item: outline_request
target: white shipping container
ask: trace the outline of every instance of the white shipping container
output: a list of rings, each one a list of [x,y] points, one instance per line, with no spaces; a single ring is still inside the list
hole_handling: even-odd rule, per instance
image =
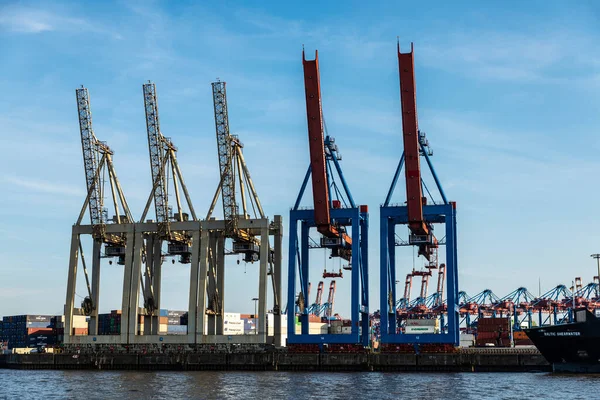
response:
[[[431,334],[435,333],[435,327],[433,326],[407,326],[405,329],[405,333],[408,334]]]
[[[274,314],[268,312],[267,317],[268,336],[273,336],[274,334]],[[281,326],[282,332],[287,332],[287,315],[283,314],[285,315],[281,315]]]
[[[12,351],[13,354],[28,354],[32,352],[33,350],[37,351],[37,349],[31,348],[13,348]]]
[[[75,328],[88,328],[88,317],[80,315],[74,315],[73,318],[73,323],[72,327]],[[64,315],[63,317],[63,322],[64,320]]]
[[[223,316],[224,320],[238,321],[241,320],[241,314],[239,313],[229,313],[225,312],[227,313],[223,313]]]
[[[244,330],[242,329],[231,329],[225,328],[223,332],[226,335],[242,335],[244,334]]]
[[[328,325],[324,323],[309,323],[309,334],[327,334],[328,332]],[[297,325],[296,324],[295,329],[296,334],[300,334],[301,332],[301,326]],[[286,327],[283,327],[283,330],[286,331]]]

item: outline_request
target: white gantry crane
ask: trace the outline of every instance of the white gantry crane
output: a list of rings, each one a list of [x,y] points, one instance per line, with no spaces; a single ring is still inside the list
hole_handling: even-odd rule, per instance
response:
[[[203,238],[202,245],[205,250],[205,256],[201,256],[201,275],[200,291],[199,310],[206,309],[208,325],[205,331],[214,337],[210,341],[229,340],[223,334],[223,324],[225,277],[225,254],[241,254],[245,262],[259,262],[258,313],[258,333],[253,339],[262,342],[266,342],[267,280],[271,277],[274,303],[272,310],[275,316],[275,337],[280,336],[280,294],[281,230],[281,217],[276,215],[272,223],[265,215],[242,152],[243,146],[237,135],[230,135],[225,81],[212,82],[212,88],[220,177],[220,181],[203,226]],[[220,196],[222,200],[223,210],[223,220],[218,220],[212,216]],[[231,241],[231,251],[226,251],[225,246],[227,240]],[[273,248],[269,242],[270,235],[274,237]],[[199,319],[201,325],[203,330],[203,321]]]
[[[144,322],[144,334],[158,334],[161,285],[161,276],[162,264],[165,257],[178,256],[181,264],[190,264],[192,260],[192,232],[176,227],[177,222],[198,221],[176,157],[177,150],[172,141],[163,135],[160,127],[156,88],[155,83],[149,82],[143,85],[143,90],[152,184],[152,189],[139,223],[142,227],[152,204],[154,202],[155,221],[146,221],[156,223],[156,229],[148,230],[144,228],[145,250],[145,264],[142,288],[146,318]],[[169,205],[169,195],[174,195],[176,209]],[[183,196],[189,213],[185,211],[182,205]],[[167,252],[163,253],[163,242],[167,242]]]
[[[65,315],[65,343],[69,343],[72,335],[73,315],[81,313],[90,317],[89,326],[89,335],[96,335],[98,331],[98,317],[100,294],[100,258],[117,258],[117,265],[125,265],[125,276],[129,271],[132,253],[127,258],[127,250],[132,247],[133,237],[128,236],[126,227],[134,221],[116,174],[112,159],[113,152],[107,144],[97,139],[93,129],[89,95],[88,90],[82,86],[76,90],[76,95],[86,183],[87,195],[76,223],[73,227],[70,256]],[[86,282],[87,294],[82,301],[80,310],[75,309],[76,279],[79,257],[80,257]],[[91,285],[81,239],[81,235],[90,235],[93,240],[91,256],[92,270]],[[108,210],[105,206],[106,191],[110,192],[112,211],[110,220]],[[90,225],[82,224],[86,210],[89,210]],[[124,305],[127,299],[123,299]]]

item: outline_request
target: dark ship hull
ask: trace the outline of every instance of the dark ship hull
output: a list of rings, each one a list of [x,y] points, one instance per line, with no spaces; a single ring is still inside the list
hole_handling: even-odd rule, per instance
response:
[[[600,373],[600,321],[592,313],[585,309],[574,310],[575,318],[574,323],[528,329],[526,333],[548,362],[552,364],[554,372],[591,373]]]

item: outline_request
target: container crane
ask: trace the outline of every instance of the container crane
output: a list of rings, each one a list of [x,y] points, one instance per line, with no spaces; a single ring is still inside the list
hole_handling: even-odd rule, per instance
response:
[[[310,307],[308,311],[311,314],[319,316],[322,303],[322,295],[324,287],[324,282],[320,281],[317,288],[317,292],[316,296],[315,301]],[[309,290],[310,288],[310,283],[309,285]]]
[[[133,218],[114,168],[112,157],[114,153],[106,143],[97,139],[93,128],[89,94],[88,89],[83,87],[76,89],[76,95],[87,195],[77,220],[73,227],[66,301],[65,343],[70,340],[75,295],[78,258],[81,256],[84,275],[86,281],[87,295],[81,304],[81,312],[90,317],[89,328],[90,335],[97,335],[100,289],[100,258],[117,258],[117,265],[125,265],[127,261],[132,262],[126,258],[128,243],[132,246],[133,239],[127,236],[125,226],[133,222]],[[92,274],[91,285],[81,240],[81,234],[90,234],[93,240],[92,257]],[[104,202],[108,183],[114,213],[110,220]],[[90,226],[81,225],[87,208],[89,210]],[[125,275],[130,270],[126,266]],[[101,254],[104,246],[104,255]],[[125,305],[127,299],[123,299]]]
[[[531,309],[538,312],[538,320],[539,326],[559,324],[561,320],[565,320],[564,315],[559,319],[559,314],[563,314],[572,307],[568,307],[568,302],[572,302],[573,294],[568,290],[566,286],[561,284],[555,287],[549,291],[541,295],[536,299],[531,302]],[[542,317],[544,313],[548,314],[546,318]]]
[[[326,304],[327,306],[325,310],[325,314],[324,316],[328,319],[329,319],[334,316],[334,303],[336,287],[336,281],[332,280],[330,284],[327,302]]]
[[[404,294],[403,298],[398,301],[397,308],[407,309],[405,308],[407,308],[409,303],[410,303],[410,299],[412,288],[412,284],[413,276],[412,272],[408,274],[407,273],[404,288]]]
[[[573,295],[575,299],[576,306],[581,307],[585,307],[589,309],[594,309],[598,308],[599,302],[598,304],[599,299],[595,296],[598,291],[598,282],[593,281],[583,286],[581,283],[577,286],[576,284],[577,291]]]
[[[262,343],[267,340],[266,319],[267,281],[270,277],[273,295],[274,331],[276,344],[281,342],[281,256],[282,218],[276,215],[272,221],[265,215],[243,154],[243,144],[236,135],[230,133],[226,86],[226,82],[219,81],[211,83],[214,111],[219,169],[219,183],[203,225],[203,233],[205,250],[200,261],[201,290],[198,308],[206,311],[208,325],[206,330],[211,337],[203,340],[231,343],[231,338],[224,334],[223,320],[225,280],[225,254],[242,254],[244,262],[259,262],[258,328],[256,337],[251,338]],[[223,219],[218,220],[213,215],[220,196],[222,200],[223,210]],[[306,296],[297,299],[303,306],[310,300]],[[231,251],[225,249],[225,244],[229,239],[233,245]],[[200,332],[204,332],[204,319],[199,319]],[[272,236],[273,247],[269,244]],[[295,299],[289,305],[296,304]],[[241,203],[241,211],[239,206],[238,199]]]
[[[145,319],[145,334],[158,334],[162,268],[163,259],[167,256],[178,256],[180,264],[191,264],[192,248],[192,233],[181,229],[173,229],[173,222],[198,221],[177,158],[177,149],[170,138],[164,136],[160,127],[156,85],[150,82],[143,84],[143,91],[147,133],[152,185],[152,189],[139,222],[141,224],[145,222],[152,202],[154,203],[156,231],[145,232],[145,263],[144,278],[141,283],[144,300],[144,307],[146,314],[149,318]],[[176,210],[168,203],[170,194],[174,194]],[[183,196],[191,217],[184,209],[182,205]],[[163,242],[167,242],[167,253],[163,254]],[[170,181],[173,187],[170,193]]]
[[[401,53],[399,44],[397,45],[402,121],[403,152],[384,203],[380,209],[380,270],[381,338],[382,344],[425,343],[444,343],[459,344],[459,325],[458,286],[456,229],[456,203],[448,201],[430,159],[432,153],[425,133],[419,130],[417,114],[415,73],[414,68],[414,52],[412,44],[410,53]],[[437,266],[437,250],[442,244],[445,248],[445,270],[448,324],[447,333],[414,335],[398,333],[398,328],[396,308],[396,246],[416,247],[419,255],[424,257],[431,269]],[[406,187],[406,205],[391,205],[391,200],[403,167],[405,171]],[[425,160],[442,201],[436,201],[425,184],[420,161],[421,156]],[[445,224],[445,239],[439,242],[434,234],[434,224]],[[408,240],[397,240],[396,225],[408,227]],[[424,195],[429,194],[429,201]]]
[[[436,300],[434,304],[436,306],[441,306],[443,302],[444,289],[444,285],[446,270],[446,266],[443,262],[439,267],[438,276],[437,287],[437,291],[436,289],[437,296]]]
[[[254,211],[255,217],[266,218],[252,180],[242,152],[243,146],[237,135],[231,135],[229,129],[228,110],[226,92],[226,82],[217,81],[212,83],[214,111],[220,175],[220,182],[215,194],[206,219],[211,218],[220,194],[222,199],[225,228],[225,237],[233,239],[233,253],[244,254],[244,262],[251,262],[258,261],[260,253],[260,240],[252,235],[252,233],[239,227],[239,219],[249,219],[249,213],[248,204]],[[239,189],[242,206],[242,212],[240,216],[236,193],[236,177],[239,182]],[[251,192],[247,198],[246,191]]]
[[[521,329],[521,322],[525,322],[526,318],[529,327],[532,327],[532,309],[531,305],[535,298],[525,287],[520,287],[500,299],[494,305],[495,312],[503,317],[505,313],[513,317],[513,329],[516,331]],[[525,314],[521,320],[520,318],[520,314]]]
[[[351,334],[337,334],[309,335],[308,309],[300,309],[301,334],[296,335],[294,318],[288,318],[288,343],[293,345],[298,344],[362,344],[366,346],[369,342],[368,279],[368,257],[367,250],[368,210],[367,206],[356,206],[341,169],[340,163],[341,157],[334,139],[325,130],[322,108],[318,53],[316,51],[314,60],[307,60],[303,49],[302,60],[304,73],[305,95],[309,144],[310,162],[294,207],[290,212],[290,229],[288,283],[288,304],[293,304],[296,294],[300,297],[306,298],[309,276],[309,248],[323,248],[330,252],[330,257],[338,257],[349,262],[348,269],[351,279]],[[312,209],[299,209],[306,188],[312,176]],[[312,240],[310,233],[311,228],[315,228],[320,238],[317,246],[311,246]],[[340,188],[335,178],[336,172],[341,184]],[[301,290],[296,292],[298,279]],[[302,231],[298,234],[299,223]]]
[[[416,271],[412,273],[416,276],[421,276],[421,284],[420,293],[419,297],[423,299],[427,297],[429,278],[431,275],[431,271]]]

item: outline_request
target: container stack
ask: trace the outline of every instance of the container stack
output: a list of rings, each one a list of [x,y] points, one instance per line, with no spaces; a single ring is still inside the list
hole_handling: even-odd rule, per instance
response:
[[[187,312],[185,311],[168,310],[167,315],[167,334],[179,335],[183,335],[187,334]]]
[[[113,310],[108,314],[98,314],[98,335],[119,335],[121,331],[121,310]]]
[[[180,324],[183,325],[188,325],[188,312],[183,312],[185,313],[181,315],[180,320],[181,321]]]
[[[342,320],[330,320],[328,326],[328,333],[333,334],[342,334],[343,322]]]
[[[223,335],[243,335],[245,332],[245,323],[242,319],[240,313],[224,313],[223,317]]]
[[[158,333],[161,334],[165,334],[167,333],[168,321],[168,310],[166,309],[160,309],[159,314],[159,326]]]
[[[470,347],[474,346],[475,338],[474,334],[466,333],[460,333],[459,338],[460,347]]]
[[[342,334],[351,334],[352,330],[352,321],[350,320],[342,320]]]
[[[491,318],[479,318],[478,323],[476,339],[476,346],[489,346],[506,347],[510,346],[510,320],[507,318],[489,317]]]
[[[328,322],[321,322],[326,320],[325,318],[321,319],[322,318],[317,316],[309,315],[309,334],[327,334],[331,325],[335,320],[331,320]],[[300,335],[301,331],[301,325],[298,315],[295,318],[295,333]],[[341,332],[341,324],[340,326],[340,334]],[[283,328],[287,330],[287,327]]]
[[[48,345],[53,345],[57,343],[57,338],[50,327],[50,321],[53,316],[43,315],[22,315],[18,316],[11,316],[3,317],[2,326],[2,337],[0,337],[0,341],[4,341],[8,342],[8,348],[15,348],[36,347]]]
[[[88,326],[89,318],[84,315],[73,315],[73,319],[72,328],[73,328],[72,335],[88,335]],[[60,316],[54,316],[51,318],[49,327],[52,329],[52,333],[57,336],[58,343],[62,343],[64,339],[64,331],[65,319],[64,315]]]
[[[256,327],[255,322],[255,320],[252,314],[247,314],[240,318],[243,324],[244,334],[247,335],[251,335],[255,334]]]

